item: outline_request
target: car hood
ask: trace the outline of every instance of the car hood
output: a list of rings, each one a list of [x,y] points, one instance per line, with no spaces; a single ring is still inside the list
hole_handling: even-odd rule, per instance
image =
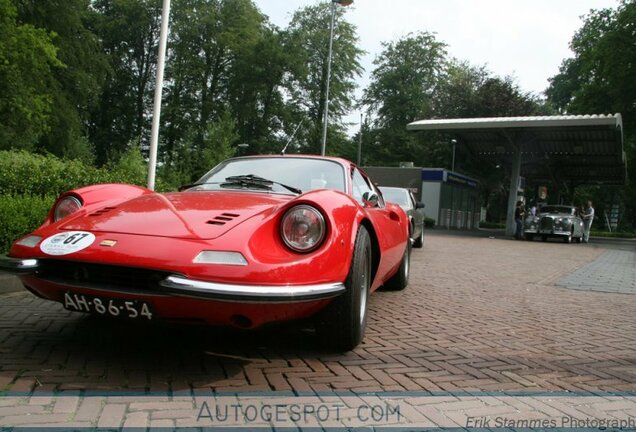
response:
[[[75,230],[156,236],[163,237],[195,239],[212,239],[217,238],[248,219],[290,200],[292,196],[261,193],[221,191],[198,191],[196,192],[187,192],[145,195],[110,207],[106,207],[78,217],[60,227],[65,230]]]

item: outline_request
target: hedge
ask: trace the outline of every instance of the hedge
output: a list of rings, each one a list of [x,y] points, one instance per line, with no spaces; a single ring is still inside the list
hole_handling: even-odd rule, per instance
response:
[[[56,198],[56,196],[47,195],[42,197],[38,196],[18,196],[0,195],[0,253],[7,253],[12,242],[32,231],[43,223],[49,210]]]
[[[62,160],[54,156],[33,154],[23,151],[0,151],[0,253],[6,253],[11,243],[23,235],[35,229],[43,222],[49,209],[59,194],[66,191],[87,185],[103,183],[127,183],[145,186],[147,172],[145,163],[137,147],[133,147],[115,163],[103,168],[92,167],[76,160]],[[165,190],[166,186],[158,180],[156,189]]]

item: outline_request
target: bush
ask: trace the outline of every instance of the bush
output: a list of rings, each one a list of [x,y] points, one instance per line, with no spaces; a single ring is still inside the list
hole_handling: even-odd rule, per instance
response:
[[[42,224],[50,208],[57,197],[50,195],[41,197],[37,196],[18,196],[0,195],[0,253],[6,253],[13,242],[24,235],[34,230]]]
[[[425,216],[424,223],[425,228],[434,228],[435,224],[435,220],[431,218]]]
[[[92,184],[107,183],[125,183],[146,186],[147,165],[143,159],[138,146],[132,146],[118,161],[103,168],[97,168],[83,163],[77,160],[63,160],[51,155],[41,155],[29,153],[25,151],[0,151],[0,250],[6,252],[12,242],[36,228],[42,223],[55,199],[63,192]],[[158,180],[156,184],[156,190],[166,190],[169,186]]]

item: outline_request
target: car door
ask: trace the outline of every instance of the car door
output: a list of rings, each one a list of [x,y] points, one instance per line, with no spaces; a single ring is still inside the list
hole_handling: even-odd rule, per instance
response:
[[[407,220],[396,212],[401,210],[398,206],[387,208],[380,193],[365,174],[354,165],[351,171],[352,196],[364,207],[371,222],[375,229],[382,254],[377,274],[383,276],[398,266],[401,261],[406,245],[405,233],[408,233]]]

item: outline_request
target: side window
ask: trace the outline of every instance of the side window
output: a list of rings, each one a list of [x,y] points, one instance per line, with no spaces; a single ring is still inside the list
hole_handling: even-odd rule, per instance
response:
[[[366,182],[364,178],[357,169],[354,169],[352,175],[352,194],[354,198],[360,205],[364,205],[363,198],[365,192],[370,191],[370,187]]]
[[[360,204],[364,206],[364,202],[363,198],[365,193],[374,194],[380,198],[380,205],[381,207],[385,206],[381,200],[381,194],[371,185],[369,181],[358,169],[354,169],[352,175],[352,195]]]

